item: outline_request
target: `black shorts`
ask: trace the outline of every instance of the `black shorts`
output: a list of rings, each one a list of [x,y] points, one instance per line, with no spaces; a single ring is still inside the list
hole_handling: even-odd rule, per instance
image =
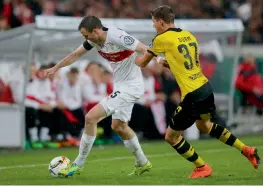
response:
[[[183,100],[179,105],[171,118],[170,125],[169,123],[170,127],[171,128],[177,131],[185,130],[190,127],[194,124],[196,120],[207,119],[211,119],[211,113],[215,113],[214,95],[211,86],[209,82],[203,85],[203,86],[192,92],[187,94]]]

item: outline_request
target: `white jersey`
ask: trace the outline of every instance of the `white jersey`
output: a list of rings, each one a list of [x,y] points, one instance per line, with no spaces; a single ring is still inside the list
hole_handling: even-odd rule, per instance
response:
[[[89,41],[84,41],[83,46],[86,50],[90,50],[94,47],[96,48],[99,54],[109,62],[111,67],[113,71],[114,83],[114,88],[119,87],[130,86],[137,87],[143,93],[144,89],[142,73],[140,68],[135,63],[135,59],[137,55],[135,51],[139,41],[135,38],[124,31],[114,27],[107,28],[103,27],[103,29],[107,34],[106,40],[103,46]]]

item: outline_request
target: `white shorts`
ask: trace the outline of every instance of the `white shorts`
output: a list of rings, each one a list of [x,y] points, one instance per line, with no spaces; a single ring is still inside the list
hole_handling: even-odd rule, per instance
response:
[[[135,90],[134,88],[130,88],[126,87],[126,88],[123,87],[118,89],[118,88],[114,90],[112,94],[102,100],[100,103],[103,107],[105,111],[107,116],[108,116],[112,115],[112,119],[118,119],[124,122],[126,122],[130,121],[133,107],[137,100],[143,95],[143,91],[139,90]]]

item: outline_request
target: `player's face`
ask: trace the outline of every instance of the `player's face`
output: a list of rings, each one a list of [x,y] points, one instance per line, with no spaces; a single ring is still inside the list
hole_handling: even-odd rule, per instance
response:
[[[80,30],[81,34],[85,37],[86,40],[89,40],[95,43],[98,43],[99,39],[99,36],[95,28],[92,32],[87,31],[85,28],[81,28]]]
[[[163,32],[162,25],[163,25],[162,20],[158,19],[156,19],[153,17],[152,16],[153,26],[156,30],[157,32],[158,33],[162,33]]]

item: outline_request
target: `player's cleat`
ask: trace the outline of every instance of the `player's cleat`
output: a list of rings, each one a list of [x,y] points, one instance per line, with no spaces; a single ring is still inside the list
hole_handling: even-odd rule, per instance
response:
[[[208,177],[212,175],[212,168],[207,164],[206,163],[203,167],[195,168],[193,172],[191,174],[189,178],[194,179],[199,178],[203,178]]]
[[[77,174],[79,175],[83,168],[84,167],[80,167],[75,163],[71,163],[73,164],[69,164],[71,165],[59,171],[59,176],[63,177],[74,176],[72,175]]]
[[[257,152],[257,149],[254,147],[244,146],[246,147],[243,147],[242,153],[251,163],[256,170],[259,166],[260,162],[260,158]]]
[[[138,167],[136,166],[133,172],[127,175],[130,176],[135,176],[133,175],[138,176],[142,174],[143,174],[143,173],[148,171],[149,172],[152,167],[152,166],[151,162],[148,161],[144,166],[140,167]]]

